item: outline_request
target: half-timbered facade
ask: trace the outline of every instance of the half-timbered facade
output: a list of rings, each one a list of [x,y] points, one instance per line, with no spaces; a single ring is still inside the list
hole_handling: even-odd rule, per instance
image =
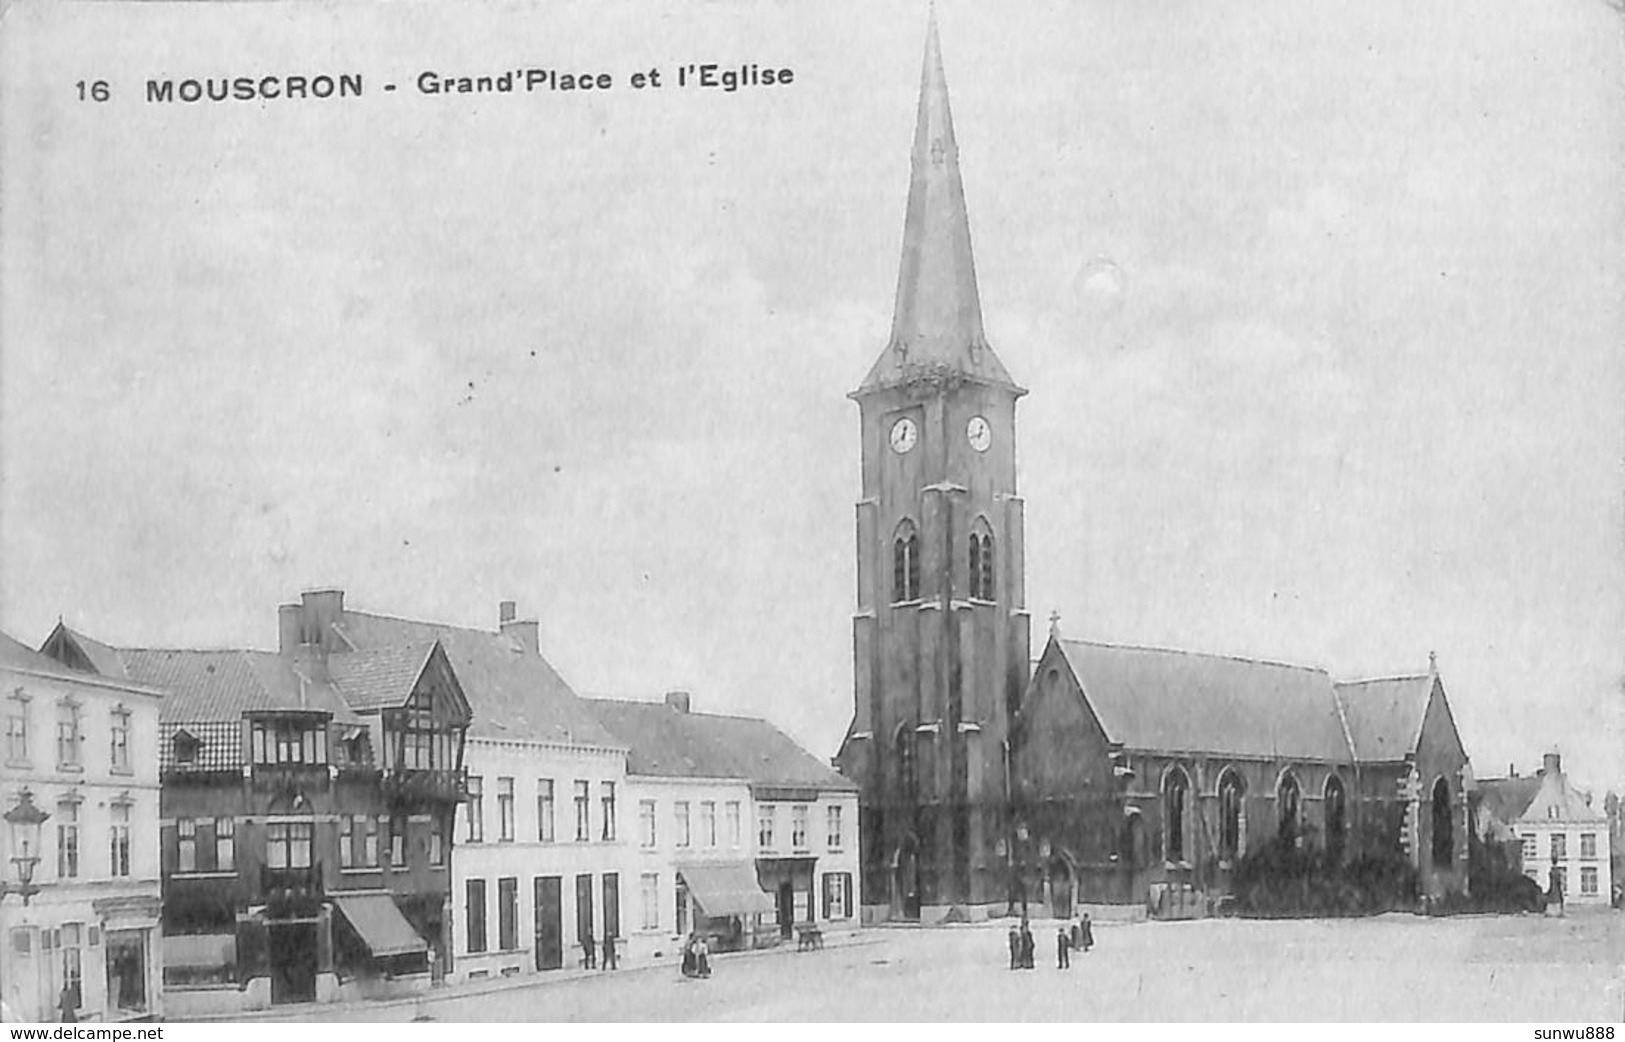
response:
[[[68,660],[81,656],[167,693],[155,749],[163,788],[161,828],[165,940],[171,1008],[183,1014],[389,993],[428,985],[432,968],[447,957],[453,816],[465,790],[461,757],[471,711],[441,645],[431,640],[362,651],[337,645],[319,622],[334,594],[320,590],[282,609],[279,651],[114,649],[59,625],[45,649]]]

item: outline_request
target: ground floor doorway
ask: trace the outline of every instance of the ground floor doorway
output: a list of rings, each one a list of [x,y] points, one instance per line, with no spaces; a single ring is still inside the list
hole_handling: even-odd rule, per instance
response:
[[[551,970],[563,967],[562,904],[562,877],[555,876],[534,877],[534,929],[536,952],[536,966],[538,970]]]
[[[318,953],[317,922],[271,922],[268,929],[271,999],[273,1004],[308,1002],[315,1001]]]
[[[147,1012],[149,999],[147,992],[147,948],[152,932],[148,930],[116,930],[106,934],[106,953],[107,1008],[122,1015],[138,1015]]]

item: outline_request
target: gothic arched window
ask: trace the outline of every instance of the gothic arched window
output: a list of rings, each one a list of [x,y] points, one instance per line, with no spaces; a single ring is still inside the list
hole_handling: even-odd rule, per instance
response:
[[[1278,833],[1281,838],[1289,842],[1296,842],[1299,834],[1301,803],[1301,789],[1295,776],[1289,771],[1283,774],[1279,783],[1277,796],[1278,810]]]
[[[1453,866],[1453,820],[1450,788],[1446,780],[1442,777],[1436,781],[1432,791],[1431,819],[1432,823],[1432,858],[1434,867],[1447,869]]]
[[[1226,770],[1218,786],[1219,804],[1219,834],[1221,858],[1232,860],[1241,854],[1243,830],[1243,803],[1245,788],[1240,776],[1233,770]]]
[[[994,585],[994,561],[992,536],[986,521],[980,517],[974,525],[969,537],[968,579],[970,598],[982,600],[993,600],[995,592]]]
[[[1165,843],[1164,848],[1165,860],[1175,862],[1187,860],[1186,839],[1185,830],[1189,799],[1189,781],[1183,770],[1175,766],[1167,775],[1164,782],[1163,814]]]
[[[917,785],[915,758],[915,729],[906,721],[898,726],[894,742],[897,770],[897,778],[902,797],[907,801],[911,801]]]
[[[1334,862],[1340,861],[1343,852],[1346,829],[1346,794],[1342,782],[1335,774],[1327,778],[1324,797],[1325,837],[1327,853]]]
[[[916,600],[920,598],[918,536],[911,521],[905,520],[898,528],[894,537],[893,552],[894,578],[893,603]]]

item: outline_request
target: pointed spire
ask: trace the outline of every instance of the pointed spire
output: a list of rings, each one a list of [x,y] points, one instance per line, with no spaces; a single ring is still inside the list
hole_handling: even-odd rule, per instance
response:
[[[865,379],[862,389],[898,382],[914,371],[951,370],[970,377],[1014,387],[1012,379],[986,342],[973,259],[968,218],[934,8],[928,24],[915,131],[902,251],[890,344]]]

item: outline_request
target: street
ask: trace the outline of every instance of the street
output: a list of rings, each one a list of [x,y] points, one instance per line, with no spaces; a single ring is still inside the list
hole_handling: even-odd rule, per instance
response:
[[[648,968],[573,980],[542,981],[508,990],[439,998],[418,1005],[309,1010],[308,1020],[407,1020],[424,1013],[438,1021],[1318,1021],[1618,1021],[1625,1010],[1625,929],[1618,912],[1596,911],[1549,919],[1534,916],[1431,919],[1401,914],[1356,920],[1210,921],[1097,925],[1094,951],[1074,954],[1071,970],[1056,970],[1053,923],[1035,922],[1039,959],[1035,970],[1011,972],[1001,923],[931,929],[887,928],[868,930],[860,940],[808,954],[783,951],[717,958],[711,980],[684,981],[674,967]]]

